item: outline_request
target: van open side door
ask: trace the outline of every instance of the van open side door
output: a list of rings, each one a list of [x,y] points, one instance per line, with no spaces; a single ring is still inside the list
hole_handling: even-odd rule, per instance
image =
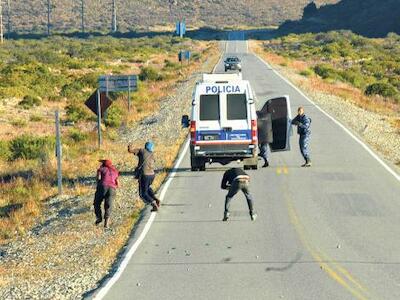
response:
[[[283,96],[268,100],[264,105],[260,111],[263,113],[271,113],[272,119],[273,141],[270,146],[272,152],[285,151],[290,151],[291,120],[291,116],[290,103],[289,96]]]

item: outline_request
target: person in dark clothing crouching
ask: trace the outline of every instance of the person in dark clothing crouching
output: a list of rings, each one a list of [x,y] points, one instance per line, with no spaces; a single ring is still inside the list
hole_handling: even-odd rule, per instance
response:
[[[104,199],[104,226],[106,229],[109,225],[109,219],[112,208],[113,201],[116,195],[116,189],[118,186],[118,178],[119,174],[116,168],[113,166],[111,161],[106,159],[107,160],[99,160],[102,164],[97,171],[97,186],[95,195],[94,204],[93,202],[96,218],[96,225],[100,224],[103,220],[103,217],[101,208],[101,204]]]
[[[156,196],[151,186],[153,182],[155,177],[155,173],[154,144],[151,142],[146,142],[144,149],[142,148],[133,148],[131,144],[128,145],[128,152],[138,156],[138,164],[135,170],[135,178],[138,179],[139,194],[145,204],[149,204],[152,205],[152,211],[158,211],[160,204],[160,200]]]
[[[238,192],[240,189],[244,194],[247,201],[251,220],[255,220],[257,216],[254,212],[253,207],[253,201],[249,188],[250,176],[244,172],[241,168],[231,168],[224,173],[223,178],[221,184],[221,188],[230,190],[226,196],[225,205],[224,216],[223,221],[227,221],[230,215],[229,213],[230,201]]]

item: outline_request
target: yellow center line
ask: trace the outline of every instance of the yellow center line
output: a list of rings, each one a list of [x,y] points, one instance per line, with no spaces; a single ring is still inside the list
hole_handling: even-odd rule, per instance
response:
[[[287,175],[289,172],[289,171],[286,165],[285,167],[284,165],[283,169],[283,173]]]
[[[299,236],[301,241],[305,247],[312,256],[316,262],[320,265],[321,269],[326,272],[329,276],[346,289],[355,297],[360,300],[366,300],[368,293],[366,289],[358,282],[352,277],[348,271],[331,260],[327,255],[323,255],[321,251],[318,251],[312,247],[310,242],[308,241],[306,232],[298,217],[288,194],[285,189],[284,195],[289,214],[290,219],[296,230]]]

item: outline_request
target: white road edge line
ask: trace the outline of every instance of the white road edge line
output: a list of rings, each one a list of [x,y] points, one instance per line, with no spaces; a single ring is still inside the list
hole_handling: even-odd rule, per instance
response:
[[[373,150],[357,137],[348,129],[344,125],[338,121],[333,117],[326,112],[318,105],[307,96],[297,87],[291,82],[277,71],[270,65],[259,56],[257,54],[253,53],[259,60],[269,68],[278,76],[282,79],[297,91],[321,112],[330,119],[337,125],[341,128],[349,135],[359,144],[374,158],[392,175],[400,182],[400,175],[395,171],[378,156]]]
[[[226,53],[226,50],[225,52],[221,53],[221,55],[217,63],[214,67],[212,71],[212,73],[215,73],[217,68],[220,64],[220,63],[224,56],[224,53]]]
[[[119,265],[117,270],[113,276],[109,280],[104,287],[100,288],[95,295],[93,299],[99,300],[103,299],[112,287],[119,279],[126,268],[130,260],[144,239],[148,232],[156,216],[157,212],[152,212],[143,230],[138,238],[126,254]],[[160,199],[162,202],[167,191],[167,190],[176,174],[177,170],[183,159],[189,147],[189,139],[187,139],[177,161],[176,162],[171,173],[169,174],[166,182],[163,186],[160,195]]]
[[[156,216],[156,212],[152,212],[143,230],[135,242],[126,254],[119,265],[117,270],[114,274],[109,280],[106,285],[100,288],[92,299],[99,300],[103,299],[112,287],[119,279],[126,268],[130,260],[146,236]],[[187,139],[184,145],[184,147],[174,166],[172,172],[168,176],[168,178],[166,182],[163,186],[160,193],[160,200],[163,201],[168,188],[176,174],[177,170],[181,163],[188,150],[189,146],[189,139]],[[224,53],[222,53],[217,63],[212,70],[214,74],[223,57]]]

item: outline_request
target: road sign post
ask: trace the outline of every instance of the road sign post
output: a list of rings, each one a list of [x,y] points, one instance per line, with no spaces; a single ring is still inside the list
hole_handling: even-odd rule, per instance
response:
[[[57,167],[57,174],[58,194],[62,194],[62,151],[61,138],[60,125],[59,110],[56,110],[55,115],[56,136],[56,147]]]
[[[182,21],[178,21],[176,24],[176,33],[180,38],[184,38],[183,37],[186,32],[186,24],[184,20]]]
[[[97,93],[97,119],[98,137],[98,147],[101,148],[102,140],[101,123],[101,115],[102,117],[101,110],[101,104],[100,91],[98,88]]]
[[[191,56],[191,52],[189,51],[185,51],[185,59],[187,60],[187,64],[189,65]]]
[[[130,103],[131,105],[130,100],[130,94],[131,90],[130,81],[130,76],[128,76],[128,111],[130,111]]]

